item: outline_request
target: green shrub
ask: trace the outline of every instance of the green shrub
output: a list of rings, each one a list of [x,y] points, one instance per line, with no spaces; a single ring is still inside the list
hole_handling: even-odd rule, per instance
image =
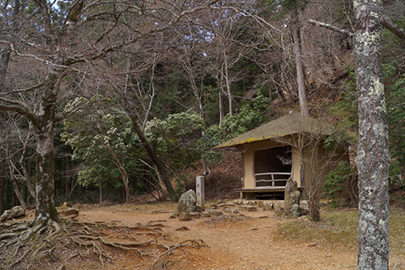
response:
[[[328,194],[328,198],[332,203],[332,205],[335,204],[336,195],[340,193],[343,189],[344,184],[347,180],[348,176],[354,172],[354,170],[347,161],[343,161],[345,162],[340,162],[340,164],[332,171],[326,176],[326,181],[324,185],[324,189]]]

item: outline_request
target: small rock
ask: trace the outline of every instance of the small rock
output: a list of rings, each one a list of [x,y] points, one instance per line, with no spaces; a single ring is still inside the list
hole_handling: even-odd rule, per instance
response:
[[[177,228],[176,227],[175,231],[186,231],[190,230],[188,227],[184,226],[181,227]]]
[[[210,215],[219,216],[223,215],[223,212],[219,210],[214,209],[210,209],[209,211],[208,209],[208,212]]]
[[[236,209],[226,208],[224,210],[225,213],[233,214],[237,214],[240,212]]]
[[[243,200],[241,199],[235,199],[234,202],[236,205],[240,205],[243,204]]]
[[[274,206],[273,207],[273,202],[271,201],[259,201],[259,206],[264,210],[273,210]]]
[[[250,212],[255,211],[257,211],[257,208],[255,206],[249,205],[244,205],[239,207],[241,208],[239,209]]]
[[[192,218],[199,218],[201,215],[201,213],[197,212],[191,212],[189,213]]]
[[[301,213],[300,208],[298,204],[294,204],[291,209],[292,214],[297,217],[301,216]]]
[[[206,210],[204,208],[198,205],[196,205],[195,212],[203,212]]]
[[[180,213],[179,216],[179,220],[182,221],[188,221],[192,219],[191,215],[189,214],[191,213],[185,212],[184,213]]]
[[[78,210],[73,208],[64,207],[62,208],[57,208],[58,213],[62,216],[69,217],[74,217],[78,216],[79,212]]]
[[[172,218],[176,218],[180,215],[177,213],[175,213],[169,216],[171,217],[168,217],[174,219]]]
[[[201,217],[210,217],[211,215],[206,211],[205,211],[201,213]]]

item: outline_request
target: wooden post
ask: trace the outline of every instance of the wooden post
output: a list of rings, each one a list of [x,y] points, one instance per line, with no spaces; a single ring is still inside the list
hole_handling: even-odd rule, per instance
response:
[[[196,204],[201,207],[204,208],[205,200],[204,183],[204,177],[202,176],[197,176],[196,179],[196,188],[197,202]]]

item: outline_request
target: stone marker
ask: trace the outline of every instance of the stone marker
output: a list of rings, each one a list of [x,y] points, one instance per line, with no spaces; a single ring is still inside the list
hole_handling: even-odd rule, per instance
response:
[[[197,199],[195,192],[192,190],[190,190],[182,194],[178,202],[178,214],[185,213],[195,212]]]
[[[199,207],[204,208],[205,200],[204,182],[204,177],[202,176],[197,176],[196,179],[196,189],[197,203],[196,203]]]
[[[292,178],[289,178],[286,184],[285,189],[285,213],[288,214],[293,214],[293,215],[298,217],[302,215],[300,205],[300,191],[299,191],[297,186],[297,182],[292,180]]]
[[[292,178],[289,178],[286,184],[285,189],[285,208],[289,208],[293,206],[295,204],[299,205],[300,197],[300,191],[299,191],[297,186],[297,182],[292,180]]]

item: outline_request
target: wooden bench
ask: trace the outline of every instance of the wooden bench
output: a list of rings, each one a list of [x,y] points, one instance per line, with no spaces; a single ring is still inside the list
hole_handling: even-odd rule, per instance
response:
[[[234,189],[235,192],[240,192],[240,198],[243,199],[243,198],[250,199],[271,198],[269,199],[284,199],[284,196],[285,186],[276,186],[272,187],[267,187],[263,188],[263,187],[248,189],[243,189],[245,188],[239,189]],[[298,188],[301,192],[305,188],[300,187]]]

